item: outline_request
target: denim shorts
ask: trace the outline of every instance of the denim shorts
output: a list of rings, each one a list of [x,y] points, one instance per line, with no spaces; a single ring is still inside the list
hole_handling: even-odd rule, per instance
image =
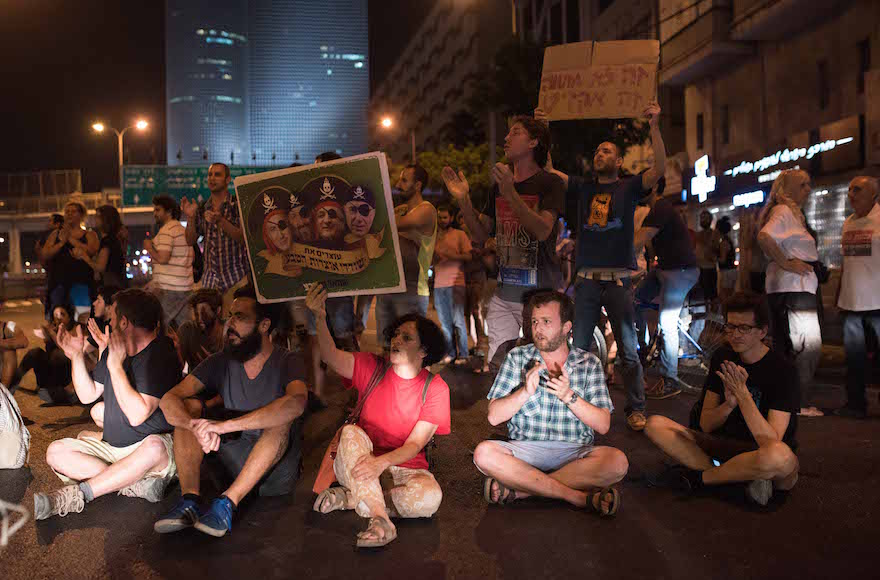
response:
[[[594,446],[562,441],[503,441],[499,440],[493,442],[511,451],[513,456],[544,472],[550,472],[555,471],[577,459],[581,459],[589,455],[595,448]]]

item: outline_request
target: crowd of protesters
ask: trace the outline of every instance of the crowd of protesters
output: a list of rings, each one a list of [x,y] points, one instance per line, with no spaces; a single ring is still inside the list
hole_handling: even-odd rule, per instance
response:
[[[180,499],[153,527],[161,534],[192,527],[219,538],[232,529],[236,509],[246,496],[290,494],[300,474],[306,412],[326,408],[326,371],[333,370],[358,394],[357,407],[330,447],[315,487],[314,511],[352,510],[369,521],[355,542],[361,547],[382,547],[398,537],[394,518],[432,517],[444,497],[427,456],[433,436],[451,433],[450,386],[432,372],[438,364],[492,374],[487,420],[493,425],[507,423],[508,440],[485,440],[474,449],[474,466],[484,475],[483,496],[487,503],[503,505],[532,496],[554,498],[608,517],[618,512],[629,462],[622,450],[597,444],[614,411],[603,366],[590,350],[604,311],[614,335],[624,386],[626,423],[678,463],[655,478],[689,491],[738,482],[750,500],[765,506],[776,491],[789,492],[798,480],[797,416],[818,416],[811,388],[822,345],[817,292],[828,276],[802,208],[811,194],[809,174],[801,170],[781,171],[760,214],[741,230],[745,260],[738,263],[729,220],[701,213],[697,233],[663,193],[666,154],[660,130],[660,107],[653,102],[645,110],[655,159],[640,175],[622,176],[623,150],[614,140],[596,144],[592,179],[560,172],[550,161],[551,132],[542,112],[513,118],[504,145],[506,161],[490,168],[494,184],[484,209],[476,208],[467,175],[448,166],[441,173],[450,200],[436,205],[424,199],[430,175],[418,164],[407,165],[397,177],[396,221],[406,290],[375,297],[377,354],[361,353],[360,342],[374,297],[328,299],[325,287],[314,284],[305,299],[284,305],[260,303],[249,279],[250,267],[228,166],[217,162],[208,169],[209,198],[201,203],[158,196],[153,201],[158,234],[142,248],[152,257],[153,279],[145,289],[126,289],[124,228],[114,207],[97,209],[95,231],[84,228],[85,206],[71,201],[37,248],[48,273],[46,348],[29,350],[13,374],[11,353],[27,345],[15,323],[2,323],[3,382],[12,388],[32,369],[42,398],[54,404],[86,404],[98,429],[51,443],[45,459],[64,486],[33,498],[36,519],[81,512],[97,497],[115,492],[157,503],[174,477],[180,479]],[[866,417],[865,387],[870,335],[880,332],[880,211],[876,179],[857,176],[849,186],[853,212],[842,228],[843,269],[837,305],[844,314],[848,401],[840,415]],[[722,313],[726,345],[712,354],[708,377],[686,426],[648,411],[647,400],[678,396],[679,318],[689,300]],[[646,378],[642,357],[644,328],[635,303],[659,303],[659,374]],[[204,458],[216,453],[230,483],[206,505],[199,482]],[[317,208],[293,208],[286,219],[294,228],[316,219]],[[351,223],[375,210],[375,200],[365,199],[366,208],[340,208]],[[204,272],[193,271],[199,240],[204,250]],[[566,196],[577,199],[577,215],[564,216]],[[440,325],[428,318],[431,293]],[[318,164],[339,157],[329,152],[316,158]],[[750,274],[738,281],[737,266]]]

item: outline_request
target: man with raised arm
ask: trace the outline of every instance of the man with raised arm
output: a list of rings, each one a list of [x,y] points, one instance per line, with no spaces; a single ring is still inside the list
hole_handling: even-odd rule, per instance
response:
[[[474,463],[485,476],[484,499],[491,504],[505,504],[534,495],[563,500],[577,507],[591,509],[604,516],[616,514],[620,501],[619,492],[612,486],[624,477],[628,469],[627,457],[618,449],[594,445],[594,431],[604,435],[609,429],[613,407],[605,382],[601,363],[594,355],[568,346],[568,338],[572,329],[574,309],[570,298],[558,291],[543,291],[532,296],[527,309],[531,314],[531,333],[535,343],[510,350],[489,393],[489,421],[493,426],[507,421],[510,441],[483,441],[474,451]]]
[[[226,345],[223,350],[208,357],[183,380],[162,398],[161,407],[174,429],[175,455],[181,487],[181,498],[173,509],[155,523],[154,530],[160,533],[175,532],[191,526],[214,537],[221,537],[231,530],[234,511],[255,487],[260,496],[285,495],[293,491],[300,472],[302,436],[302,416],[306,403],[305,366],[301,356],[273,346],[269,336],[279,317],[279,307],[258,303],[252,286],[236,289],[226,329]],[[212,501],[209,509],[201,512],[200,473],[203,458],[210,453],[215,453],[233,481],[223,493]],[[195,398],[204,388],[223,396],[222,419],[205,418],[202,403]],[[237,438],[226,437],[237,433]]]
[[[562,282],[560,262],[556,252],[557,219],[564,211],[564,183],[542,168],[547,164],[550,144],[550,131],[546,124],[528,116],[517,116],[512,119],[504,147],[505,154],[513,167],[498,162],[491,170],[495,185],[490,193],[486,216],[480,213],[473,207],[468,183],[463,173],[445,166],[442,176],[449,192],[457,201],[464,220],[475,242],[482,245],[494,230],[499,265],[498,286],[488,306],[487,319],[489,346],[487,360],[491,361],[501,345],[519,338],[523,323],[524,296],[530,291],[558,288]]]
[[[624,158],[620,146],[610,141],[599,143],[593,158],[594,181],[590,182],[579,176],[570,176],[552,169],[566,183],[568,194],[578,198],[575,306],[574,346],[589,351],[593,338],[593,331],[600,317],[602,307],[606,309],[618,345],[627,397],[625,410],[628,428],[638,431],[643,430],[646,424],[645,405],[645,384],[642,367],[637,352],[637,338],[634,328],[634,313],[631,277],[637,270],[634,248],[634,213],[638,201],[649,194],[665,171],[666,151],[659,128],[660,108],[657,103],[652,103],[643,111],[649,122],[654,160],[653,166],[639,176],[619,177]],[[674,389],[665,386],[663,391],[652,393],[655,398],[664,398],[674,393]],[[536,113],[542,119],[544,115],[539,109]]]
[[[83,432],[75,439],[70,438],[54,441],[47,449],[46,462],[66,485],[48,494],[34,494],[34,518],[39,519],[82,512],[86,504],[100,496],[115,492],[156,502],[162,499],[166,486],[176,473],[170,428],[159,405],[161,397],[180,380],[181,370],[173,344],[169,338],[158,334],[163,315],[160,303],[153,295],[139,289],[128,289],[115,294],[113,307],[110,311],[110,329],[104,333],[93,323],[88,327],[100,351],[99,363],[91,374],[87,370],[84,353],[88,344],[79,325],[74,336],[62,327],[58,331],[56,342],[72,362],[73,385],[81,402],[88,404],[103,396],[103,406],[93,417],[103,432]]]
[[[182,213],[187,222],[185,233],[187,244],[195,244],[200,236],[204,236],[204,272],[201,281],[201,287],[218,289],[224,296],[224,306],[228,307],[232,299],[231,290],[244,284],[245,278],[249,273],[249,264],[235,195],[230,193],[228,188],[231,180],[229,167],[222,163],[214,163],[209,166],[207,183],[211,194],[208,200],[200,204],[183,197],[180,205]]]

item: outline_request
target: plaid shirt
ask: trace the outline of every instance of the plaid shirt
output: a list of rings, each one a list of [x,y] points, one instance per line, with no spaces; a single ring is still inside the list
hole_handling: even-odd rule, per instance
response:
[[[536,392],[508,422],[510,440],[561,441],[591,445],[594,439],[593,430],[582,422],[565,404],[544,388],[539,386]],[[605,382],[604,374],[600,361],[593,355],[577,348],[570,351],[564,365],[570,381],[569,387],[581,398],[594,406],[613,411],[613,406]],[[487,397],[491,400],[507,396],[525,384],[526,371],[532,366],[532,361],[543,363],[543,359],[534,345],[530,344],[510,350]],[[546,369],[539,373],[548,378]]]
[[[201,203],[197,212],[195,225],[197,233],[204,236],[205,251],[204,260],[204,272],[201,282],[204,288],[214,288],[224,292],[234,285],[249,273],[249,264],[245,244],[237,241],[226,234],[218,223],[210,223],[205,220],[204,215],[209,200]],[[240,219],[235,195],[230,193],[226,201],[220,206],[219,213],[234,226],[240,227]]]

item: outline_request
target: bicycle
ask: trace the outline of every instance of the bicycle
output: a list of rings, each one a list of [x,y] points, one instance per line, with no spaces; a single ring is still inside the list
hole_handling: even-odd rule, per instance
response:
[[[678,320],[679,342],[681,346],[678,361],[678,385],[686,392],[692,394],[701,394],[709,371],[711,359],[717,349],[725,343],[725,337],[723,329],[724,321],[722,315],[711,311],[705,301],[688,299]],[[640,351],[643,366],[646,370],[655,366],[659,363],[662,335],[659,323],[650,336],[643,355]],[[659,303],[646,303],[636,298],[635,307],[640,310],[653,310],[659,312]],[[695,338],[689,331],[702,320],[702,329]]]

